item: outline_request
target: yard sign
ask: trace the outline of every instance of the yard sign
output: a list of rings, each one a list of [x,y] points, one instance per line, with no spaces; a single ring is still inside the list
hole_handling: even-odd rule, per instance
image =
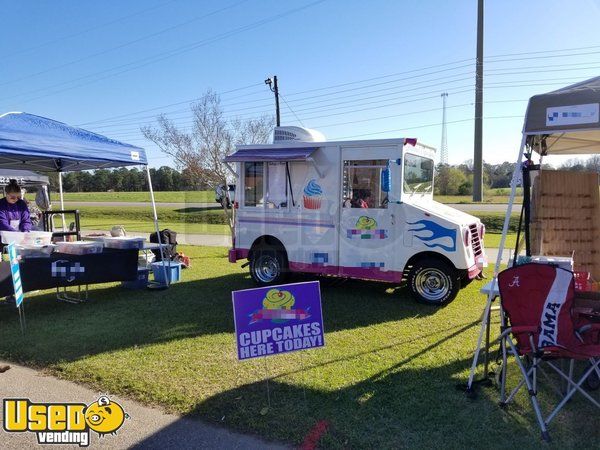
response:
[[[247,359],[324,346],[324,333],[319,283],[315,281],[251,289],[232,292],[236,340],[239,360]]]
[[[22,304],[24,296],[23,291],[20,272],[19,263],[17,257],[15,244],[8,244],[8,252],[10,263],[11,272],[14,290],[15,299],[17,309]]]

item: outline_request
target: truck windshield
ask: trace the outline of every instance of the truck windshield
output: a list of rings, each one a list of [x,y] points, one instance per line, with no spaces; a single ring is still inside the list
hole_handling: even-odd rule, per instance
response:
[[[428,193],[433,192],[433,174],[434,164],[432,159],[427,158],[407,153],[404,158],[404,176],[403,191],[408,194],[419,193]]]

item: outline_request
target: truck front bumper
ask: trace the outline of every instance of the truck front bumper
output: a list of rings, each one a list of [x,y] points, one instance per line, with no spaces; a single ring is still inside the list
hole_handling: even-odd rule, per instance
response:
[[[482,272],[483,268],[488,266],[487,259],[487,257],[484,253],[476,258],[476,264],[475,264],[468,269],[468,279],[472,279],[476,277]]]

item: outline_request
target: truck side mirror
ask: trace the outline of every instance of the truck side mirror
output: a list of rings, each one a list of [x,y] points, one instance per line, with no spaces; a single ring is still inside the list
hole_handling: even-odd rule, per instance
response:
[[[381,172],[381,190],[386,193],[391,191],[392,186],[391,173],[389,166],[389,165]]]

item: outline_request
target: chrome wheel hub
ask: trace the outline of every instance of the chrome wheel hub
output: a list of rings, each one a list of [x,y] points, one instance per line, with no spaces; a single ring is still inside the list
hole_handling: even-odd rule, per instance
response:
[[[451,288],[451,282],[447,275],[438,269],[432,268],[423,269],[416,277],[415,282],[415,288],[419,295],[430,301],[440,301],[448,294]]]
[[[269,283],[275,280],[279,274],[280,270],[279,264],[277,259],[273,256],[267,255],[260,255],[255,265],[255,274],[257,279],[264,283]]]

